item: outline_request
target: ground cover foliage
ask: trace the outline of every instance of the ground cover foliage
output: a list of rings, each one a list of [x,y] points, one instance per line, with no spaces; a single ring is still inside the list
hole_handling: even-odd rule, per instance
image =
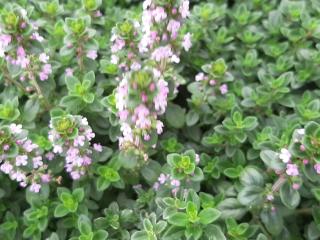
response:
[[[302,239],[315,240],[320,238],[320,90],[320,2],[316,0],[233,0],[148,0],[144,1],[124,0],[22,0],[12,1],[0,0],[0,239],[97,240],[172,240],[177,239],[226,240],[298,240]]]

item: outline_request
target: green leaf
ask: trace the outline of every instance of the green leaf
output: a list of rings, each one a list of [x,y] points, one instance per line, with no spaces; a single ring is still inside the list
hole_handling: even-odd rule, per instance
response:
[[[67,87],[69,91],[73,91],[75,89],[76,85],[80,84],[80,82],[76,77],[72,76],[66,76],[65,80]]]
[[[198,216],[199,216],[200,220],[201,223],[205,225],[209,224],[215,221],[221,216],[221,212],[213,208],[208,208],[201,210]]]
[[[148,235],[146,231],[137,231],[133,233],[131,237],[131,240],[148,240],[146,239],[150,240],[149,239]]]
[[[199,120],[199,114],[195,111],[192,110],[188,112],[186,116],[186,122],[187,126],[192,126],[196,124]]]
[[[256,205],[256,206],[260,205],[263,201],[263,198],[264,188],[257,186],[251,185],[253,186],[247,186],[245,187],[239,192],[238,197],[239,202],[244,205],[249,206]]]
[[[82,188],[78,188],[74,190],[72,194],[77,201],[77,202],[81,202],[83,200],[84,196],[84,189]]]
[[[320,188],[318,187],[316,188],[312,188],[311,191],[314,195],[317,200],[320,201]]]
[[[58,218],[66,216],[69,212],[69,210],[62,204],[60,204],[55,208],[54,213],[54,217]]]
[[[188,222],[188,215],[186,213],[178,212],[173,214],[168,218],[168,222],[173,225],[176,226],[185,227]]]
[[[286,182],[281,186],[280,191],[280,197],[283,204],[290,209],[294,209],[299,205],[300,201],[300,195],[298,191],[293,189],[291,185],[287,182]]]
[[[208,240],[227,240],[223,232],[220,227],[221,226],[215,225],[210,225],[206,228],[205,233],[208,238]]]
[[[93,240],[103,240],[107,239],[108,235],[108,232],[104,230],[101,229],[99,230],[95,232],[94,231]]]
[[[264,163],[269,167],[275,170],[282,170],[285,168],[285,164],[279,159],[278,153],[275,152],[271,150],[264,150],[260,152],[260,156]]]
[[[93,93],[88,93],[84,95],[83,94],[82,98],[84,102],[89,103],[89,104],[94,102],[95,96]]]
[[[221,213],[221,218],[225,219],[231,217],[237,219],[241,219],[243,216],[247,211],[246,207],[242,205],[241,204],[237,199],[233,198],[226,198],[225,200],[221,201],[218,205],[218,209]]]
[[[78,228],[81,234],[84,235],[88,235],[92,232],[91,223],[90,219],[85,215],[80,215],[78,219]]]
[[[103,191],[109,187],[111,183],[110,181],[102,177],[99,177],[96,181],[96,186],[98,191]]]
[[[247,166],[242,172],[240,177],[240,181],[242,185],[247,186],[253,186],[251,185],[258,186],[263,186],[264,184],[264,179],[262,174],[258,168],[251,166]]]
[[[185,120],[185,109],[181,108],[179,105],[173,104],[169,104],[167,108],[165,116],[167,121],[169,124],[170,125],[175,128],[181,128],[184,126]]]
[[[244,119],[244,123],[243,121],[246,130],[251,131],[257,127],[258,125],[258,121],[256,117],[255,117],[249,116],[251,117],[247,117]]]
[[[274,236],[276,236],[280,234],[283,229],[284,226],[282,217],[279,211],[263,210],[260,214],[261,221],[262,221],[264,225],[270,233]]]

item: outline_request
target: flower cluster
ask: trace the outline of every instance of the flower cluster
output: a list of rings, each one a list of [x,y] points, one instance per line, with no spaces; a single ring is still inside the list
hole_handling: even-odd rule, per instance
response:
[[[161,173],[159,177],[158,176],[158,181],[154,183],[153,188],[154,190],[158,191],[161,185],[166,186],[170,188],[172,188],[172,190],[171,190],[173,195],[176,195],[179,190],[179,188],[181,184],[180,180],[175,179],[169,174],[167,174]]]
[[[189,1],[175,1],[168,3],[159,3],[156,1],[148,0],[143,3],[142,24],[136,22],[132,23],[128,21],[117,26],[113,33],[111,52],[112,52],[111,61],[114,64],[118,64],[123,71],[120,82],[115,94],[117,110],[123,135],[119,140],[120,148],[123,149],[133,148],[138,149],[146,160],[148,156],[145,152],[146,145],[155,146],[157,135],[162,133],[163,129],[163,123],[157,117],[166,111],[169,89],[169,85],[165,77],[167,71],[171,63],[180,63],[179,55],[182,48],[187,51],[191,48],[191,33],[181,36],[183,21],[189,14]],[[178,83],[172,83],[176,86]]]
[[[28,14],[26,10],[16,6],[11,9],[7,9],[5,16],[0,24],[0,58],[3,58],[7,64],[2,66],[7,69],[2,69],[7,75],[7,79],[14,79],[7,82],[7,84],[13,84],[18,85],[19,88],[28,91],[32,91],[34,90],[39,91],[39,87],[36,83],[37,79],[41,81],[46,81],[53,72],[49,57],[41,45],[45,40],[39,33],[39,27],[36,22],[29,21]],[[35,45],[32,48],[29,44]]]
[[[216,94],[215,93],[216,88],[220,93],[220,94],[224,95],[224,94],[228,93],[228,88],[227,84],[223,83],[224,84],[220,84],[214,79],[210,79],[210,76],[207,75],[202,72],[199,72],[195,77],[195,81],[201,83],[201,90],[204,92],[211,88],[212,90],[213,88],[212,94]]]
[[[21,187],[25,187],[30,186],[30,191],[39,192],[41,188],[41,185],[50,182],[52,178],[50,174],[47,171],[47,165],[44,164],[42,155],[43,153],[37,144],[33,143],[28,137],[28,133],[26,130],[22,129],[22,125],[18,125],[13,123],[8,126],[1,127],[0,132],[0,171],[8,175],[11,179],[17,181]]]
[[[81,116],[64,115],[60,115],[52,118],[50,124],[49,139],[53,146],[53,154],[59,155],[65,158],[65,168],[67,172],[71,175],[72,179],[78,179],[86,173],[87,169],[91,164],[92,160],[91,156],[92,152],[90,145],[91,145],[90,141],[94,138],[95,134],[93,132],[91,128],[88,124],[87,119]],[[101,153],[102,149],[99,144],[94,144],[94,150]]]

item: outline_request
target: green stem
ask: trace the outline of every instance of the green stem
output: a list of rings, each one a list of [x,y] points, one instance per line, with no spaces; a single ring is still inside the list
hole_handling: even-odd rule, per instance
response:
[[[22,84],[17,81],[10,76],[6,68],[3,68],[3,71],[6,82],[9,83],[13,84],[23,92],[25,93],[27,92]]]
[[[46,98],[45,98],[41,89],[35,78],[33,78],[35,77],[31,78],[31,82],[32,84],[35,88],[37,92],[39,99],[43,99],[46,109],[49,110],[51,108],[49,103]]]

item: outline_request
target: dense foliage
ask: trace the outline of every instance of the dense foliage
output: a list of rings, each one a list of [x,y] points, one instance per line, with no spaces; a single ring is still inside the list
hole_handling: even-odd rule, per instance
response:
[[[320,91],[320,1],[316,0],[168,0],[20,0],[14,1],[0,0],[0,240],[24,239],[137,240],[227,240],[280,240],[320,239]]]

